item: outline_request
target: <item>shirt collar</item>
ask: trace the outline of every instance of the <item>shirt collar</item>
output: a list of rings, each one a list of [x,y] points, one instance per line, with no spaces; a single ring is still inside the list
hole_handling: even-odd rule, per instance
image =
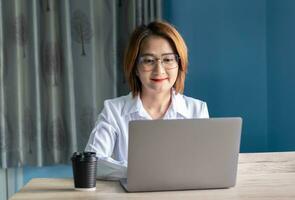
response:
[[[133,98],[132,93],[129,93],[128,97],[129,97],[125,104],[123,109],[122,111],[122,115],[130,115],[130,114],[138,112],[139,115],[143,117],[148,117],[145,110],[144,110],[142,102],[140,98],[140,95],[138,95],[134,97]]]
[[[138,95],[134,97],[133,98],[132,93],[129,93],[129,97],[128,101],[126,101],[125,105],[122,111],[122,115],[128,115],[133,113],[138,112],[139,115],[142,116],[146,117],[147,116],[146,112],[143,107],[142,102],[140,98],[140,95]],[[168,109],[168,113],[170,109],[174,112],[179,114],[186,118],[190,117],[189,116],[189,113],[186,106],[186,102],[182,94],[178,93],[176,94],[175,90],[173,88],[172,93],[172,99],[170,107]]]
[[[186,102],[182,94],[178,93],[176,94],[175,90],[173,90],[172,95],[171,109],[175,112],[181,115],[186,118],[190,117],[189,116],[189,113],[187,109]]]

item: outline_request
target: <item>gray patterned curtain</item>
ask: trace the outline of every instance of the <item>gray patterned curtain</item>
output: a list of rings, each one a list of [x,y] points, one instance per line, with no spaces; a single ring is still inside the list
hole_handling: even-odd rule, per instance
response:
[[[142,24],[146,24],[157,19],[161,19],[162,15],[162,0],[119,0],[118,3],[118,24],[117,22],[118,28],[117,32],[118,46],[117,44],[118,52],[117,57],[118,63],[117,68],[118,66],[118,75],[117,79],[119,84],[117,92],[119,96],[126,94],[126,91],[128,91],[128,86],[124,78],[124,75],[122,70],[123,62],[124,51],[131,33],[135,27]]]
[[[26,165],[40,166],[49,164],[68,163],[72,152],[83,150],[95,121],[105,99],[128,93],[122,70],[122,58],[127,39],[135,26],[161,17],[161,0],[0,0],[0,168],[15,167]]]

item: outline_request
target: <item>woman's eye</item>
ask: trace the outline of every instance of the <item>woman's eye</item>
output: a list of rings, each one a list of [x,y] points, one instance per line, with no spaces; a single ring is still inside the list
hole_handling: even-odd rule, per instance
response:
[[[163,62],[168,63],[173,62],[175,60],[172,58],[165,58],[164,57]]]
[[[154,63],[154,59],[145,59],[144,58],[143,63],[148,64],[150,64]]]

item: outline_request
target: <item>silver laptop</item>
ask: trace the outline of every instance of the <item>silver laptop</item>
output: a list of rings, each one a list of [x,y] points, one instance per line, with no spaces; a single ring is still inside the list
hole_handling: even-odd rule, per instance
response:
[[[192,119],[170,120],[147,120],[131,121],[129,124],[129,139],[128,160],[127,179],[121,180],[121,184],[128,192],[151,191],[178,190],[197,189],[208,189],[233,187],[236,182],[237,167],[240,144],[242,118],[211,118],[209,119]]]

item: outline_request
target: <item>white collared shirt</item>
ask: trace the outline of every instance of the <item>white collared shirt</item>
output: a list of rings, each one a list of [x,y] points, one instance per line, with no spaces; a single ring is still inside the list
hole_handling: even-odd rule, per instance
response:
[[[128,125],[131,120],[141,120],[152,119],[145,109],[139,96],[132,98],[131,92],[129,95],[120,97],[105,101],[103,110],[99,115],[94,129],[91,134],[87,145],[84,151],[94,151],[99,159],[101,167],[97,172],[98,177],[106,179],[115,179],[124,177],[126,175],[128,144]],[[206,103],[202,101],[189,97],[183,95],[179,93],[177,95],[173,90],[172,95],[172,100],[168,109],[163,118],[164,119],[175,119],[198,118],[209,118],[209,115]],[[121,165],[125,170],[120,169]]]

